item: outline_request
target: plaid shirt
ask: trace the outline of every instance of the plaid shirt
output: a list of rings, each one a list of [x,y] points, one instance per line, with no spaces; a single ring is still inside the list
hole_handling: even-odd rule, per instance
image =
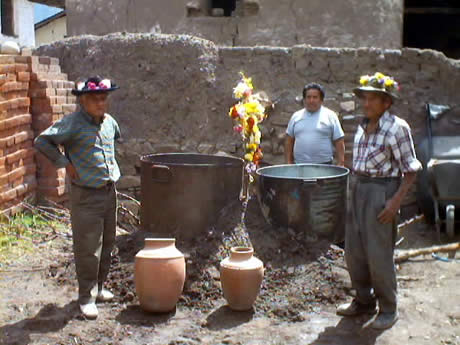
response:
[[[354,138],[353,159],[353,172],[360,175],[364,175],[372,177],[397,177],[407,172],[416,172],[422,168],[421,164],[416,158],[413,142],[411,134],[410,128],[406,121],[386,111],[379,120],[377,128],[373,133],[366,134],[365,130],[368,124],[368,119],[364,119],[363,123],[358,128]]]
[[[114,141],[120,137],[120,132],[118,124],[109,114],[105,114],[102,123],[96,123],[91,116],[81,109],[80,111],[67,115],[40,134],[35,140],[35,147],[44,154],[59,168],[65,167],[70,161],[78,172],[79,179],[72,182],[78,185],[86,187],[98,188],[103,186],[112,181],[116,182],[120,177],[120,173],[118,165],[115,159],[115,148]],[[65,150],[64,156],[58,148],[58,145],[63,145]]]

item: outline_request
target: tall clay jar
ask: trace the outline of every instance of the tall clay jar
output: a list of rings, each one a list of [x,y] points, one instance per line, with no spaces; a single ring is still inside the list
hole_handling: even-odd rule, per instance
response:
[[[259,293],[264,274],[263,262],[253,256],[253,248],[247,247],[232,247],[230,256],[221,261],[220,266],[220,277],[224,296],[228,303],[229,307],[233,310],[242,311],[251,309]]]
[[[173,310],[183,289],[185,278],[185,261],[184,256],[175,246],[175,239],[171,238],[146,238],[144,248],[138,252],[135,258],[135,288],[142,309],[151,312],[167,312]]]

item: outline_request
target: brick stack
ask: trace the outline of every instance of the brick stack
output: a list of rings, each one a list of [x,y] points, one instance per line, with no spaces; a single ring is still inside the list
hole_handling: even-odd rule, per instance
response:
[[[76,97],[71,94],[71,90],[74,86],[74,82],[68,81],[67,74],[61,73],[58,58],[31,56],[31,63],[30,88],[29,93],[31,103],[31,110],[33,118],[32,126],[36,136],[63,116],[76,110]],[[67,198],[67,190],[65,180],[65,169],[58,169],[45,157],[41,154],[37,152],[36,156],[37,168],[37,179],[38,183],[37,196],[40,201],[49,200],[56,202],[64,202]]]
[[[33,196],[37,185],[35,176],[36,168],[34,161],[34,154],[33,143],[34,133],[31,128],[32,118],[29,110],[30,106],[30,101],[28,94],[30,75],[30,56],[0,55],[0,209],[8,214],[15,213],[21,208],[20,204],[26,196]]]

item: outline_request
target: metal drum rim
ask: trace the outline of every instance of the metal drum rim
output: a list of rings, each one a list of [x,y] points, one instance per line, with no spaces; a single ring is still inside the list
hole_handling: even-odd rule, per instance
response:
[[[286,180],[305,180],[305,177],[300,177],[290,176],[292,177],[284,176],[277,176],[263,173],[263,170],[272,168],[277,167],[285,167],[300,166],[331,167],[338,168],[344,170],[343,174],[329,175],[331,176],[313,177],[316,179],[332,179],[336,178],[345,177],[349,175],[350,171],[348,168],[334,165],[324,164],[303,163],[299,164],[288,164],[274,165],[257,169],[256,172],[257,176],[265,177],[281,179]]]
[[[154,164],[161,165],[174,166],[197,167],[213,167],[211,166],[219,167],[223,167],[227,166],[234,167],[240,167],[244,160],[238,157],[223,156],[208,154],[203,154],[191,152],[192,153],[163,153],[142,155],[140,158],[141,163]],[[164,162],[146,160],[150,157],[171,156],[182,156],[188,156],[214,157],[224,158],[232,161],[231,162],[211,163],[198,163]]]

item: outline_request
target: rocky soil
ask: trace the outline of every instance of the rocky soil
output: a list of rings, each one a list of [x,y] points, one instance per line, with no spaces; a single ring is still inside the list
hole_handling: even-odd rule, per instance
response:
[[[99,305],[100,315],[96,321],[82,319],[75,299],[77,294],[69,229],[62,230],[58,237],[37,245],[33,253],[9,260],[0,266],[0,344],[8,345],[43,344],[278,344],[431,344],[460,344],[460,312],[458,283],[460,279],[460,260],[441,261],[431,257],[418,257],[398,266],[398,277],[401,320],[391,329],[384,332],[376,332],[367,327],[370,320],[366,318],[341,318],[335,315],[336,305],[348,300],[353,293],[340,248],[323,242],[306,243],[302,236],[287,229],[274,230],[266,224],[255,201],[251,201],[246,219],[246,229],[257,256],[265,263],[266,271],[262,288],[253,310],[246,312],[233,312],[227,308],[221,292],[218,269],[220,260],[227,256],[229,247],[244,240],[239,222],[240,205],[232,205],[223,211],[216,226],[192,241],[186,241],[177,236],[177,247],[186,255],[187,277],[184,291],[175,311],[165,314],[151,314],[143,312],[138,305],[133,282],[134,255],[142,248],[144,237],[156,235],[133,231],[120,231],[107,286],[116,293],[115,302]],[[401,247],[408,248],[436,244],[434,231],[424,223],[405,228]]]

